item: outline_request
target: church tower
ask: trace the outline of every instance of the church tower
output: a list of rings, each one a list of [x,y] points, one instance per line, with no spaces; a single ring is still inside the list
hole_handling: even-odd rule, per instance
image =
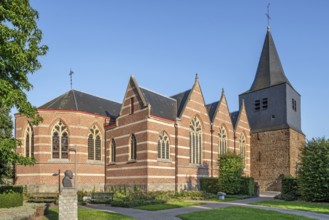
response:
[[[301,130],[301,100],[300,95],[293,87],[287,78],[282,67],[269,27],[268,27],[255,78],[250,89],[239,96],[240,106],[244,101],[251,129],[251,175],[260,186],[261,191],[272,190],[280,190],[281,186],[281,179],[283,175],[290,175],[294,176],[296,173],[299,152],[305,141],[305,137]]]

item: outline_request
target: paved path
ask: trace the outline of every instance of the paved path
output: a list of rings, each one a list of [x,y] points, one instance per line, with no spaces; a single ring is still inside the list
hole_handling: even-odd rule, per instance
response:
[[[259,196],[261,197],[240,200],[229,202],[214,202],[208,201],[202,205],[180,208],[164,210],[156,211],[148,211],[129,208],[112,207],[107,205],[87,205],[86,208],[98,209],[101,210],[118,213],[132,217],[138,220],[180,220],[175,216],[182,214],[194,212],[199,211],[208,210],[216,208],[222,208],[230,206],[241,206],[275,211],[285,213],[304,216],[315,219],[324,220],[329,220],[329,215],[308,212],[304,211],[292,210],[277,208],[268,207],[252,205],[248,204],[250,203],[259,202],[257,201],[273,200],[273,197],[278,193],[274,192],[267,192]]]

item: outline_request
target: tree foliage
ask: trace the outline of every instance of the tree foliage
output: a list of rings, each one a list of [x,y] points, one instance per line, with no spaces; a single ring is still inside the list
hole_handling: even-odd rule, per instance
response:
[[[302,149],[302,153],[301,162],[298,174],[298,185],[302,196],[305,200],[310,201],[329,201],[329,139],[321,138],[317,139],[313,139],[307,143],[305,147]]]
[[[1,0],[0,3],[0,107],[1,111],[0,120],[1,131],[0,142],[0,155],[1,163],[6,165],[12,163],[30,164],[34,162],[13,152],[17,145],[17,141],[10,136],[12,125],[9,113],[11,108],[16,107],[19,113],[26,116],[31,119],[31,124],[36,124],[42,120],[38,114],[36,109],[27,99],[25,92],[33,88],[28,79],[28,74],[32,74],[41,67],[38,57],[46,54],[48,48],[44,45],[40,45],[42,37],[42,33],[37,26],[38,12],[31,7],[28,0]]]
[[[219,180],[220,190],[228,194],[232,194],[233,195],[239,193],[241,188],[241,184],[243,171],[243,161],[240,155],[236,155],[236,154],[232,152],[228,152],[228,153],[221,155],[218,162],[219,162]]]

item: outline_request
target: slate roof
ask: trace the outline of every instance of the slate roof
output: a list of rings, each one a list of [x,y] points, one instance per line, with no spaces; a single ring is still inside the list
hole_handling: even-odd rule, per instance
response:
[[[181,93],[171,96],[171,98],[175,99],[177,102],[177,117],[180,117],[186,102],[189,95],[191,91],[191,89],[186,91],[185,91]]]
[[[177,102],[176,100],[159,94],[144,88],[140,87],[139,87],[147,103],[151,105],[151,114],[159,117],[168,119],[172,120],[176,120],[177,108]]]
[[[263,47],[258,66],[254,81],[249,91],[250,92],[258,90],[282,83],[287,83],[291,85],[285,74],[277,51],[269,28],[268,28]]]
[[[219,101],[216,102],[212,103],[211,103],[207,105],[206,106],[208,112],[209,118],[210,116],[210,121],[213,122],[213,121],[217,107],[219,103]]]
[[[71,90],[39,107],[39,109],[67,110],[77,110],[90,113],[109,117],[114,118],[118,117],[121,109],[121,104],[85,93],[75,90]]]
[[[236,112],[231,112],[230,115],[232,122],[233,128],[235,128],[237,121],[237,120],[239,116],[239,111],[234,111]]]

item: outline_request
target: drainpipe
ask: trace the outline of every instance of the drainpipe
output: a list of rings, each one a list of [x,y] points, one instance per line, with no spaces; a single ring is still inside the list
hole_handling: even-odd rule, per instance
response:
[[[213,149],[213,131],[214,133],[213,127],[213,123],[211,123],[211,127],[210,131],[211,135],[211,177],[213,177],[213,152],[214,154]]]
[[[178,193],[178,127],[177,120],[174,125],[175,129],[175,193]]]

